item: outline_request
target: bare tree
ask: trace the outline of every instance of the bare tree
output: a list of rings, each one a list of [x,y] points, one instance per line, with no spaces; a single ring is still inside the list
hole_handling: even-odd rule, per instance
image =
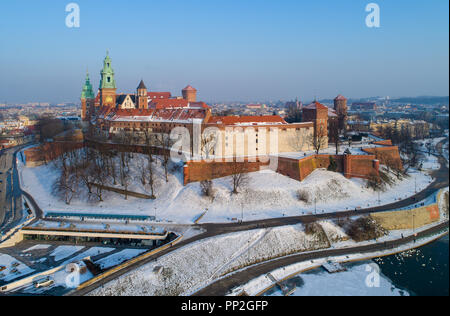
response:
[[[215,149],[217,145],[217,135],[214,133],[206,133],[201,136],[201,150],[202,156],[203,156],[207,159],[209,159],[211,154],[215,154]]]
[[[59,170],[60,174],[57,180],[53,185],[53,193],[60,197],[64,200],[66,204],[70,204],[74,196],[78,195],[79,187],[79,181],[78,174],[76,171],[76,154],[72,151],[64,151],[54,162],[55,167]]]
[[[147,169],[146,167],[147,175],[147,181],[150,187],[151,191],[151,195],[152,199],[156,199],[155,192],[154,166],[153,164],[155,160],[154,157],[155,146],[154,148],[155,142],[155,135],[146,130],[143,131],[145,144],[144,151],[144,153],[147,157]]]
[[[106,152],[103,150],[97,151],[93,161],[93,165],[92,169],[93,179],[96,185],[95,184],[96,189],[94,193],[101,203],[103,200],[103,191],[104,187],[108,182],[108,175],[107,168],[106,163],[105,165],[106,160],[104,156]]]
[[[125,191],[125,199],[128,199],[128,187],[130,183],[130,173],[129,162],[130,156],[125,152],[121,152],[119,156],[120,156],[119,173],[120,182]]]
[[[232,189],[233,187],[232,193],[234,194],[238,194],[240,189],[244,187],[249,184],[248,167],[248,163],[244,162],[239,162],[235,159],[231,164],[231,173],[232,171],[231,179]]]
[[[339,154],[340,146],[340,130],[339,121],[337,120],[331,120],[330,123],[330,133],[331,143],[332,141],[335,145],[336,153],[337,156]]]
[[[161,154],[159,157],[164,168],[165,175],[165,179],[167,183],[169,182],[168,175],[168,171],[170,159],[170,155],[172,142],[171,141],[168,133],[163,133],[158,136],[160,137],[155,137],[155,140],[156,144],[161,152]]]
[[[321,150],[326,146],[328,139],[328,135],[327,128],[322,125],[318,125],[314,133],[308,137],[308,142],[313,149],[315,150],[316,154],[319,154],[320,150]]]

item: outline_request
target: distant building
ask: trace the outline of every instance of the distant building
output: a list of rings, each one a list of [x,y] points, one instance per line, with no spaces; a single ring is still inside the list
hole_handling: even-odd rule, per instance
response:
[[[338,95],[334,100],[334,109],[337,116],[338,122],[338,129],[342,131],[346,129],[346,122],[348,117],[348,113],[347,100],[344,96],[340,95]]]
[[[377,109],[377,105],[376,102],[368,102],[362,103],[358,102],[356,103],[352,103],[352,105],[351,107],[353,111],[374,111]]]

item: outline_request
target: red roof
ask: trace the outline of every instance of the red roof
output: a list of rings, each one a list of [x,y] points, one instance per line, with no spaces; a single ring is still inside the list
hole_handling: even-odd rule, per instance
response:
[[[115,115],[122,116],[151,116],[155,110],[153,109],[114,109],[114,111]]]
[[[342,101],[340,100],[345,101],[348,100],[343,96],[340,94],[334,99],[337,101]]]
[[[184,91],[196,91],[194,92],[198,91],[190,85],[189,85],[182,90]]]
[[[327,107],[320,103],[316,101],[315,101],[310,104],[302,108],[305,109],[314,109],[318,110],[320,109],[324,110],[328,110],[328,107]]]
[[[185,108],[189,106],[189,102],[187,100],[183,99],[155,99],[150,101],[149,107],[157,109],[174,108]]]
[[[276,123],[279,124],[287,124],[283,118],[279,116],[215,116],[211,117],[208,123],[219,124],[229,125],[248,124],[259,124],[263,123],[272,124]]]
[[[148,92],[148,97],[151,99],[166,99],[171,98],[171,93],[169,92]]]
[[[166,109],[114,109],[108,113],[109,118],[113,120],[124,118],[128,118],[132,121],[134,118],[141,117],[149,117],[148,122],[161,120],[175,122],[180,121],[187,121],[193,119],[204,119],[206,115],[206,109],[196,109],[188,108],[184,109],[180,108],[177,109],[169,108]]]

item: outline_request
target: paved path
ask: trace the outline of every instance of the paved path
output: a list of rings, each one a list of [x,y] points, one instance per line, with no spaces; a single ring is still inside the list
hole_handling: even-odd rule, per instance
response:
[[[22,194],[19,184],[19,178],[16,166],[16,152],[18,149],[14,148],[10,148],[3,151],[0,157],[0,225],[0,232],[6,232],[17,225],[21,220],[23,215],[22,202],[21,198]]]

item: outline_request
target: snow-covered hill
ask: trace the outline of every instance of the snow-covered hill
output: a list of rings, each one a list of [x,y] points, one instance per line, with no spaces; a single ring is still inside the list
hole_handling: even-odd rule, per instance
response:
[[[29,168],[20,163],[22,187],[32,195],[44,211],[125,214],[156,216],[159,221],[187,224],[191,223],[206,211],[206,213],[200,222],[229,222],[243,217],[244,221],[277,217],[350,210],[359,207],[364,208],[381,204],[387,204],[414,194],[415,186],[418,191],[428,186],[431,180],[429,175],[418,172],[413,173],[410,177],[398,182],[380,195],[367,187],[365,179],[347,179],[341,174],[318,169],[302,182],[297,181],[271,171],[258,172],[249,174],[249,185],[241,189],[238,195],[232,195],[231,179],[228,177],[214,180],[215,197],[212,199],[202,196],[199,182],[183,186],[182,169],[171,165],[168,184],[164,178],[164,171],[160,163],[156,166],[156,200],[146,200],[129,197],[127,201],[119,194],[108,192],[104,193],[104,202],[88,201],[85,193],[73,199],[69,206],[52,194],[52,186],[59,172],[51,165]],[[139,163],[140,155],[134,155],[131,165],[132,182],[128,190],[149,194],[149,185],[143,186],[139,179]],[[301,201],[298,196],[299,191],[306,192],[310,195],[309,203]]]

